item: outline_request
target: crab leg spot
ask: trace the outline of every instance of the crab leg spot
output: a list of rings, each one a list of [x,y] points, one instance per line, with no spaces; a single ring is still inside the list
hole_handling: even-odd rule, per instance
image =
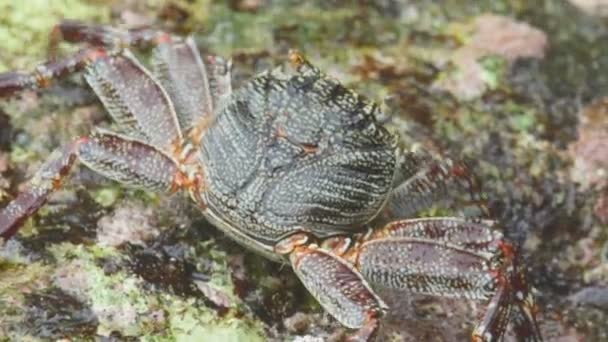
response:
[[[160,148],[164,151],[170,153],[176,153],[175,148],[180,145],[183,138],[179,126],[174,108],[166,92],[145,68],[127,51],[123,51],[120,55],[101,60],[90,67],[85,77],[108,111],[116,121],[127,132],[135,137]]]
[[[0,98],[5,97],[9,97],[25,89],[35,89],[47,87],[51,85],[53,80],[61,78],[83,69],[88,65],[98,60],[106,58],[107,54],[105,50],[101,48],[93,48],[91,49],[83,49],[66,58],[56,61],[44,63],[36,67],[34,71],[30,73],[24,72],[16,72],[0,73]]]
[[[323,308],[345,326],[358,331],[349,340],[356,341],[367,341],[377,332],[378,320],[388,308],[372,290],[359,272],[346,262],[333,254],[314,247],[306,246],[297,246],[290,255],[290,259],[295,272],[309,292],[316,298]]]
[[[494,292],[494,278],[489,271],[489,260],[480,254],[469,251],[457,246],[426,239],[392,237],[369,241],[362,244],[356,259],[356,268],[369,280],[373,283],[392,288],[407,290],[418,293],[451,297],[460,297],[472,299],[488,299]]]
[[[433,217],[431,218],[423,218],[403,220],[393,222],[373,234],[370,239],[374,239],[386,237],[396,237],[428,239],[439,242],[449,243],[470,250],[477,252],[484,252],[493,254],[500,250],[503,251],[502,234],[498,231],[490,229],[494,223],[493,221],[486,221],[474,222],[465,219],[453,217]]]

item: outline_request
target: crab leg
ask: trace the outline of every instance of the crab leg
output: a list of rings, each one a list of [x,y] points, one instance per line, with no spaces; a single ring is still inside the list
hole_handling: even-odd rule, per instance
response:
[[[231,79],[230,72],[231,62],[220,57],[210,56],[204,62],[192,38],[188,37],[184,42],[178,42],[171,44],[160,44],[154,49],[152,58],[153,72],[173,101],[182,132],[187,133],[194,146],[199,146],[206,129],[213,123],[214,119],[213,113],[217,113],[223,102],[231,93]]]
[[[72,73],[82,70],[88,65],[107,55],[105,47],[122,48],[129,46],[154,46],[172,41],[172,37],[164,32],[147,29],[140,29],[125,31],[116,30],[108,26],[85,24],[73,21],[64,21],[56,26],[51,33],[50,48],[53,53],[59,41],[64,40],[71,42],[89,42],[93,47],[83,49],[69,56],[59,59],[52,58],[51,61],[38,65],[33,72],[26,72],[20,71],[0,73],[0,98],[13,96],[19,92],[28,89],[37,89],[47,87],[56,79],[64,77]]]
[[[418,216],[416,214],[437,205],[453,204],[454,201],[459,207],[463,205],[476,207],[479,211],[481,216],[485,215],[487,210],[483,204],[478,183],[468,165],[463,162],[447,159],[439,161],[427,156],[414,153],[406,153],[401,159],[394,188],[387,204],[386,214],[389,221]]]
[[[469,219],[450,217],[433,217],[429,218],[421,218],[402,220],[389,223],[383,228],[373,233],[368,239],[371,240],[380,238],[397,237],[403,237],[429,239],[439,242],[443,242],[451,244],[480,253],[486,253],[491,256],[496,253],[503,236],[499,231],[490,229],[494,225],[494,221],[486,220],[474,221]]]
[[[543,341],[536,317],[538,310],[533,294],[531,292],[530,287],[526,278],[526,274],[519,265],[519,260],[514,257],[511,246],[507,244],[502,244],[503,254],[509,258],[512,266],[512,270],[510,278],[511,298],[513,304],[513,308],[510,317],[510,321],[512,329],[517,337],[522,341],[530,342]]]
[[[364,240],[360,246],[351,250],[346,256],[365,277],[373,283],[392,288],[402,289],[418,293],[448,297],[458,297],[479,300],[489,300],[488,309],[473,334],[473,341],[495,341],[502,336],[510,317],[513,305],[528,309],[514,297],[529,298],[526,282],[517,280],[518,271],[513,262],[513,252],[511,247],[501,239],[501,234],[492,230],[483,222],[472,222],[455,218],[428,218],[399,221],[389,224],[386,228]],[[530,341],[541,340],[532,313],[528,316],[521,315],[516,332],[521,340]]]
[[[178,164],[173,159],[151,146],[141,142],[110,133],[99,133],[92,136],[77,138],[63,148],[55,151],[34,176],[26,190],[20,194],[4,208],[0,210],[0,237],[7,239],[14,235],[25,220],[36,212],[46,201],[49,195],[60,187],[62,182],[68,175],[74,163],[77,159],[93,170],[122,183],[157,191],[173,191],[191,186],[194,182],[189,182],[187,176],[180,170]]]
[[[112,117],[126,133],[159,148],[168,153],[178,152],[183,139],[174,107],[168,95],[162,87],[144,67],[126,50],[115,56],[99,60],[87,70],[86,79]]]
[[[81,50],[68,57],[61,60],[43,63],[37,66],[33,72],[25,72],[19,71],[0,73],[0,98],[6,97],[10,97],[26,89],[37,89],[47,87],[51,84],[54,79],[65,77],[69,74],[82,70],[88,65],[101,58],[105,58],[107,54],[103,48],[91,48]]]
[[[110,26],[90,24],[72,20],[63,20],[52,29],[50,40],[50,50],[52,54],[62,40],[73,43],[88,43],[94,46],[119,47],[128,47],[132,46],[143,47],[152,47],[164,42],[169,42],[173,39],[168,33],[152,29],[144,28],[125,30],[116,29]]]
[[[152,58],[153,72],[173,101],[178,115],[180,126],[184,132],[190,129],[200,118],[213,115],[213,106],[206,67],[192,39],[188,38],[184,43],[174,44],[162,44],[154,49]]]
[[[376,295],[360,273],[344,260],[333,254],[318,248],[314,245],[305,245],[306,238],[300,240],[300,236],[296,235],[278,245],[281,253],[289,253],[289,258],[296,274],[310,293],[314,296],[324,309],[345,326],[352,329],[357,329],[356,333],[348,338],[348,341],[367,341],[373,337],[377,330],[380,318],[387,309],[386,304]]]
[[[513,330],[518,341],[527,342],[537,342],[543,340],[536,319],[536,307],[534,302],[534,298],[530,292],[523,272],[518,268],[509,251],[511,245],[503,244],[500,248],[504,250],[503,255],[507,257],[505,261],[507,272],[503,273],[495,273],[498,285],[496,292],[488,304],[488,308],[481,322],[475,329],[473,333],[473,341],[494,341],[499,339],[502,335],[507,323],[510,322]]]

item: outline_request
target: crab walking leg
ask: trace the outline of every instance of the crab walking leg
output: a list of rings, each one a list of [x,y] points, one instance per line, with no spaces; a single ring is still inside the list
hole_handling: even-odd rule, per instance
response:
[[[169,96],[160,84],[135,58],[127,49],[118,54],[98,61],[89,67],[85,76],[86,80],[102,102],[109,113],[127,134],[161,148],[164,152],[179,154],[183,138],[179,125],[175,109]]]
[[[535,316],[536,312],[536,307],[525,276],[518,266],[512,246],[503,240],[503,235],[498,231],[490,229],[495,223],[490,221],[473,222],[465,219],[452,217],[432,217],[397,221],[389,224],[384,228],[374,233],[369,239],[390,238],[421,238],[458,246],[481,255],[494,256],[498,255],[502,256],[502,266],[505,271],[498,279],[499,287],[490,303],[490,308],[507,308],[511,309],[510,320],[517,337],[522,341],[541,341],[542,339]],[[508,310],[497,312],[488,312],[486,316],[487,320],[478,327],[477,335],[482,336],[489,333],[490,327],[505,321]],[[498,331],[501,327],[494,327]]]
[[[108,30],[99,25],[89,25],[77,21],[69,20],[63,20],[58,24],[56,24],[50,32],[49,41],[49,54],[51,58],[55,58],[60,43],[64,41],[74,43],[85,42],[95,46],[108,46],[113,43],[112,34],[109,34]]]
[[[51,61],[38,65],[33,72],[16,71],[12,72],[0,73],[0,98],[10,97],[24,90],[48,87],[54,80],[82,70],[88,65],[101,57],[106,57],[105,47],[122,48],[130,46],[137,47],[150,47],[172,42],[173,38],[165,32],[148,29],[138,29],[123,31],[107,26],[86,24],[75,21],[63,21],[52,30],[50,40]],[[94,47],[83,49],[72,55],[58,59],[53,55],[58,43],[63,40],[74,43],[81,42],[87,42]]]
[[[52,55],[57,50],[57,46],[61,41],[65,41],[73,43],[88,43],[95,46],[118,47],[152,47],[164,42],[168,42],[172,41],[172,37],[166,32],[145,28],[125,30],[121,30],[105,25],[90,24],[72,20],[64,20],[56,25],[51,32],[49,45],[49,49]]]
[[[206,119],[232,91],[230,77],[231,61],[219,57],[211,56],[204,63],[192,38],[188,38],[184,41],[174,37],[165,32],[147,28],[124,30],[119,30],[107,25],[93,25],[76,21],[66,20],[55,26],[51,34],[51,51],[62,40],[74,43],[86,42],[95,46],[100,46],[117,48],[136,47],[143,48],[154,47],[152,62],[154,74],[172,98],[179,116],[179,122],[183,133],[197,125],[205,126]]]
[[[387,309],[386,305],[373,291],[359,272],[344,260],[329,252],[320,249],[315,246],[301,245],[292,247],[289,256],[293,268],[296,274],[311,294],[316,298],[323,308],[345,326],[357,330],[355,334],[349,337],[348,341],[368,341],[376,333],[380,318]]]
[[[75,161],[79,160],[93,170],[105,176],[125,184],[157,191],[174,191],[181,188],[186,188],[190,185],[186,176],[172,159],[150,145],[109,133],[101,133],[88,137],[77,138],[65,147],[54,152],[35,175],[26,190],[20,194],[4,208],[0,210],[0,237],[7,239],[14,235],[26,219],[35,213],[46,201],[49,195],[60,187],[62,182],[68,175]]]
[[[492,221],[473,222],[459,218],[439,217],[404,220],[391,223],[381,230],[367,237],[359,247],[350,251],[345,255],[365,277],[373,283],[393,288],[402,289],[418,293],[448,297],[459,297],[478,300],[489,300],[489,306],[473,335],[474,341],[495,341],[503,335],[509,318],[513,317],[514,329],[519,341],[542,341],[534,316],[534,304],[523,273],[518,268],[515,262],[513,248],[503,240],[500,232],[491,230]]]
[[[153,73],[172,99],[177,113],[180,126],[183,132],[189,131],[201,119],[212,116],[214,104],[211,95],[208,75],[206,67],[192,38],[190,37],[183,42],[171,44],[161,44],[154,49],[152,59]]]
[[[472,334],[472,342],[490,342],[499,341],[505,332],[509,319],[510,313],[512,309],[512,305],[510,300],[511,294],[505,279],[501,279],[494,295],[489,302],[486,310],[480,322],[475,328]]]
[[[474,221],[462,218],[452,217],[432,217],[428,218],[419,218],[395,221],[388,224],[382,229],[374,232],[368,239],[371,240],[381,238],[396,237],[429,239],[438,242],[443,242],[447,243],[480,253],[487,253],[488,256],[495,255],[499,250],[503,236],[501,232],[490,228],[496,223],[494,221],[486,220]]]
[[[456,203],[459,207],[472,205],[478,208],[482,216],[486,214],[487,210],[484,206],[479,185],[468,165],[464,162],[447,159],[440,161],[427,156],[414,153],[406,153],[401,159],[397,173],[396,185],[390,196],[387,205],[388,219],[395,220],[416,216],[416,214],[437,205],[443,206],[451,201]]]
[[[204,61],[208,67],[209,77],[209,83],[210,91],[214,106],[214,110],[218,111],[231,95],[232,91],[231,75],[232,65],[232,60],[217,56],[207,56]]]
[[[534,298],[529,291],[527,284],[521,284],[514,279],[524,274],[519,270],[514,268],[504,274],[497,273],[497,278],[498,286],[493,298],[489,302],[488,307],[480,323],[475,329],[473,333],[473,341],[498,341],[502,335],[509,321],[518,341],[525,342],[538,342],[543,341],[536,319],[536,307],[534,303]]]
[[[108,57],[106,51],[102,48],[91,48],[80,50],[72,55],[57,61],[46,62],[37,66],[33,72],[14,71],[12,72],[0,73],[0,98],[5,98],[13,96],[24,90],[31,89],[36,89],[48,87],[54,79],[62,78],[72,73],[82,70],[88,65],[99,59]]]
[[[538,310],[537,306],[525,273],[519,264],[519,260],[515,258],[515,254],[511,245],[504,243],[501,246],[503,254],[509,258],[512,270],[509,278],[511,291],[511,299],[513,303],[513,308],[510,317],[510,322],[512,329],[520,341],[529,342],[543,341],[536,317]]]
[[[190,36],[183,42],[177,42],[170,44],[160,44],[154,49],[152,59],[153,73],[167,92],[174,103],[180,127],[187,137],[186,142],[191,144],[190,149],[190,154],[199,148],[203,137],[207,129],[213,124],[215,119],[215,115],[231,93],[230,60],[226,60],[220,57],[209,56],[204,62],[193,40]]]
[[[494,294],[496,281],[495,277],[489,268],[490,260],[484,256],[464,249],[457,246],[426,239],[414,238],[385,238],[370,241],[363,243],[358,250],[355,262],[356,267],[370,282],[394,288],[408,290],[418,293],[450,297],[459,297],[471,299],[488,299]]]
[[[503,335],[509,317],[510,307],[508,298],[509,294],[506,281],[501,281],[505,276],[501,270],[491,270],[490,260],[480,254],[466,250],[457,246],[426,239],[393,237],[369,241],[362,244],[357,257],[355,267],[372,283],[392,288],[430,295],[483,300],[491,299],[490,309],[486,313],[479,328],[474,331],[483,333],[476,341],[493,341]]]
[[[531,293],[528,293],[521,301],[515,293],[515,303],[512,310],[510,318],[510,322],[513,330],[520,340],[527,342],[531,342],[542,341],[542,337],[536,318],[536,314],[537,310],[534,298]]]

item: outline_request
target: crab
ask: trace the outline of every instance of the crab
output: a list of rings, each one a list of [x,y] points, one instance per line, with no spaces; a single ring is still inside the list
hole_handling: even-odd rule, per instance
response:
[[[495,341],[501,339],[509,323],[520,341],[542,341],[535,318],[535,305],[515,248],[503,238],[494,221],[485,218],[413,216],[448,198],[450,188],[475,194],[478,187],[466,163],[408,152],[399,147],[398,138],[378,122],[379,107],[323,73],[295,50],[284,64],[255,76],[233,92],[231,85],[231,61],[213,55],[203,59],[192,38],[182,38],[149,29],[121,31],[110,27],[66,21],[57,25],[53,34],[71,42],[88,42],[91,46],[67,57],[39,65],[33,72],[11,72],[0,74],[0,97],[9,98],[23,90],[46,87],[53,79],[86,69],[85,78],[121,131],[117,133],[97,128],[91,135],[78,137],[52,153],[25,189],[0,210],[0,237],[11,239],[27,218],[33,215],[65,180],[76,161],[105,176],[124,184],[164,193],[186,192],[208,221],[239,244],[274,261],[290,264],[298,278],[325,310],[344,326],[353,330],[347,340],[366,341],[374,337],[384,314],[389,309],[374,289],[384,287],[428,295],[462,298],[487,302],[487,308],[472,334],[472,341]],[[128,48],[152,46],[151,72],[138,61]]]

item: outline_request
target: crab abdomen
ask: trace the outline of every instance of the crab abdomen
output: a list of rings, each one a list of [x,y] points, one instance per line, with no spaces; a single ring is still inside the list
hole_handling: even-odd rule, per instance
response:
[[[257,76],[237,91],[218,114],[216,123],[207,132],[203,141],[201,160],[206,169],[207,195],[210,207],[233,226],[260,240],[275,241],[297,230],[307,230],[320,237],[355,229],[372,219],[381,208],[391,188],[396,162],[396,140],[375,121],[376,106],[321,73],[307,62],[301,62],[293,68],[285,66]]]

